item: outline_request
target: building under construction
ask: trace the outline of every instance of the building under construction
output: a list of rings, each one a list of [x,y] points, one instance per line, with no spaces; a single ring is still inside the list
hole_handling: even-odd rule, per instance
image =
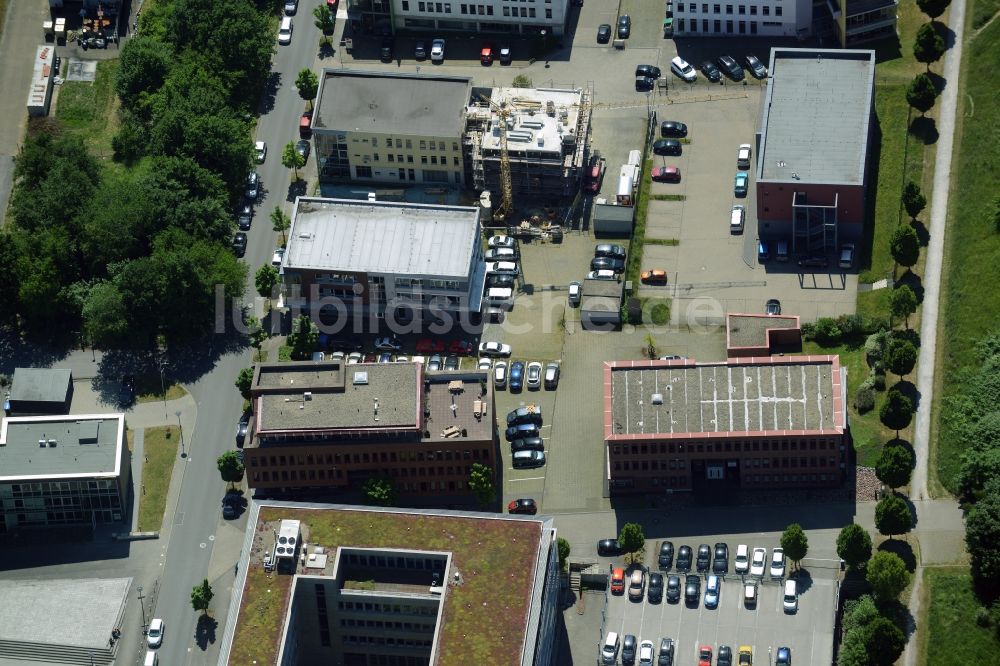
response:
[[[487,190],[492,193],[492,204],[497,210],[509,207],[519,208],[526,204],[552,206],[564,203],[578,193],[584,171],[590,127],[592,90],[567,89],[492,88],[475,90],[468,110],[465,136],[468,176],[466,181],[479,191]],[[509,175],[509,189],[505,192],[504,181]],[[513,196],[513,203],[504,199]]]

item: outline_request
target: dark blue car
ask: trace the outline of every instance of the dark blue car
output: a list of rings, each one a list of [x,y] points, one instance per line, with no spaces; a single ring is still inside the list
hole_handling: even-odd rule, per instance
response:
[[[516,361],[511,366],[509,380],[509,387],[511,391],[518,391],[522,390],[525,365],[522,361]]]

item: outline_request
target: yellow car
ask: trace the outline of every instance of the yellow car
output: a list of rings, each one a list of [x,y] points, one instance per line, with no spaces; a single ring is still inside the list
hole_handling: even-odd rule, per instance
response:
[[[738,658],[738,662],[739,666],[752,666],[752,647],[744,645],[739,647]]]

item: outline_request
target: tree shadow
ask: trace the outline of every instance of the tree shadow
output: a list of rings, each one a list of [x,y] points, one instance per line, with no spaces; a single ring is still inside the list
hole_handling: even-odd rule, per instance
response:
[[[912,403],[914,412],[915,412],[919,409],[920,393],[915,384],[908,380],[901,380],[892,387],[898,390],[904,395],[910,399]]]
[[[948,84],[947,80],[942,76],[932,71],[927,71],[925,73],[931,81],[939,94],[943,92]]]
[[[286,199],[289,202],[294,202],[297,197],[307,195],[308,182],[305,179],[299,178],[291,181],[288,188],[288,193]]]
[[[318,58],[321,60],[328,58],[333,58],[336,52],[331,41],[324,41],[320,43],[318,54]]]
[[[936,123],[934,119],[926,116],[917,116],[911,122],[909,128],[909,133],[913,136],[921,141],[925,146],[935,144],[939,138],[939,133],[936,127]]]
[[[929,237],[930,239],[929,231],[924,223],[919,220],[911,220],[911,226],[914,230],[918,238],[918,243],[923,247],[927,247],[929,243]]]
[[[880,613],[889,619],[902,631],[908,640],[916,630],[916,623],[914,618],[908,607],[896,599],[889,602],[878,605]]]
[[[205,613],[199,616],[196,628],[195,641],[199,648],[203,651],[207,650],[209,645],[214,643],[216,639],[216,630],[218,626],[218,621]]]
[[[956,43],[956,34],[949,26],[934,19],[931,23],[932,29],[941,37],[944,42],[946,50],[954,47]]]
[[[909,342],[919,349],[921,342],[919,332],[914,329],[897,329],[892,332],[892,337],[901,340],[905,340]]]
[[[260,115],[265,115],[274,109],[277,95],[279,90],[282,76],[280,72],[271,71],[267,78],[264,89],[260,97],[260,102],[259,109]]]
[[[911,574],[916,571],[917,563],[916,556],[912,547],[907,541],[897,539],[885,540],[877,549],[880,552],[890,552],[896,554],[904,563],[907,569]]]
[[[66,357],[71,349],[71,345],[56,345],[38,344],[27,339],[21,335],[16,330],[5,328],[0,330],[0,374],[12,375],[16,367],[48,367]]]
[[[922,282],[922,278],[911,270],[908,269],[904,274],[897,279],[896,284],[908,286],[914,293],[918,305],[922,303],[924,299],[924,288]]]
[[[796,580],[797,593],[801,595],[813,586],[813,579],[808,569],[803,567],[789,575],[789,578]]]

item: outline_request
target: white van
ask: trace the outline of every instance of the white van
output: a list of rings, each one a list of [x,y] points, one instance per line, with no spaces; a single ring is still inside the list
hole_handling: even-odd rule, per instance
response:
[[[487,294],[487,300],[490,306],[502,306],[510,304],[512,301],[513,291],[509,288],[495,288],[489,288]]]
[[[158,666],[158,660],[157,653],[149,649],[146,654],[144,659],[143,666]]]
[[[278,33],[278,44],[286,45],[290,43],[292,36],[292,18],[289,16],[284,16],[281,21]]]
[[[612,666],[616,663],[619,646],[619,635],[613,631],[609,631],[603,644],[601,653],[602,663],[605,666]]]
[[[793,578],[785,581],[784,585],[783,606],[785,613],[793,613],[797,611],[797,583]]]
[[[641,162],[641,151],[637,150],[631,150],[629,153],[628,160],[627,164],[636,167],[640,166]]]
[[[486,262],[486,270],[487,274],[504,274],[517,275],[517,265],[515,262],[500,261],[496,262]]]
[[[730,232],[734,234],[742,233],[744,229],[745,210],[743,205],[734,205],[731,210],[730,227]]]

